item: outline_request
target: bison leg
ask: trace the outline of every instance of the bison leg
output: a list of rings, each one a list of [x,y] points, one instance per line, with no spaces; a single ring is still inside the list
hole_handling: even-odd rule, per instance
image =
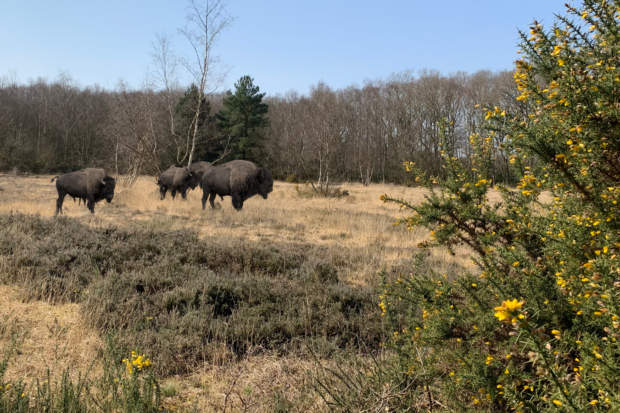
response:
[[[215,209],[214,201],[216,197],[217,194],[213,191],[211,191],[210,194],[209,200],[211,208],[214,209]]]
[[[175,189],[172,189],[170,190],[173,201],[175,197],[177,192]]]
[[[63,202],[66,195],[66,193],[59,193],[59,195],[57,201],[57,208],[55,212],[55,215],[58,215],[58,213],[63,214],[62,209]]]
[[[88,197],[87,200],[87,206],[91,213],[92,214],[94,214],[94,208],[95,202],[93,198],[92,197]]]
[[[238,211],[239,211],[242,209],[243,205],[243,199],[240,194],[237,193],[232,195],[232,203],[234,208]]]
[[[167,189],[167,187],[165,186],[161,186],[160,189],[160,200],[164,200],[166,195]]]
[[[202,204],[202,209],[205,210],[206,203],[208,195],[208,191],[207,193],[203,188],[203,195],[201,200]]]

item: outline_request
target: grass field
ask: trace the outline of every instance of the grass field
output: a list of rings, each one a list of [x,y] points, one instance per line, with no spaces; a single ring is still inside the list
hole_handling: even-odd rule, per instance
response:
[[[12,255],[0,254],[0,270],[12,275],[2,275],[0,317],[27,332],[8,374],[12,377],[44,377],[48,368],[55,372],[71,366],[75,371],[85,370],[100,350],[105,332],[122,324],[128,337],[125,344],[159,352],[161,366],[168,366],[161,376],[166,407],[176,411],[320,411],[326,408],[313,390],[308,372],[316,368],[316,361],[308,355],[316,344],[308,339],[325,336],[328,343],[338,343],[338,323],[346,323],[352,334],[362,334],[363,320],[378,312],[375,299],[380,281],[378,271],[385,268],[389,274],[409,271],[416,245],[428,235],[392,226],[401,211],[378,200],[382,193],[416,202],[423,200],[423,190],[390,185],[370,185],[344,184],[351,196],[339,198],[301,197],[293,184],[277,182],[267,201],[257,196],[245,202],[243,211],[236,212],[226,197],[218,210],[201,209],[199,189],[190,192],[186,200],[159,199],[158,189],[151,177],[141,177],[132,188],[118,187],[112,204],[97,203],[94,215],[67,196],[63,210],[70,221],[54,219],[56,190],[50,176],[26,177],[0,174],[0,216],[21,214],[38,216],[49,232],[28,232],[33,223],[5,224],[4,232],[23,248]],[[274,293],[282,295],[257,309],[250,304],[237,304],[224,329],[212,326],[220,319],[210,318],[212,337],[200,356],[183,356],[174,362],[188,364],[175,370],[164,357],[171,357],[183,347],[166,347],[166,338],[143,339],[136,331],[144,326],[97,312],[99,307],[135,302],[136,291],[116,291],[100,276],[70,283],[74,296],[63,283],[63,293],[42,292],[41,282],[50,290],[45,277],[60,264],[49,265],[38,282],[16,267],[14,256],[23,255],[21,263],[29,254],[50,255],[27,266],[43,268],[62,254],[76,255],[62,269],[63,282],[86,268],[81,252],[62,251],[62,239],[83,231],[82,240],[109,229],[129,232],[114,236],[110,252],[124,239],[152,238],[159,255],[166,255],[165,240],[192,237],[187,249],[198,243],[215,249],[209,253],[209,269],[185,257],[170,283],[182,285],[183,290],[168,288],[161,297],[153,290],[151,311],[160,329],[167,328],[175,338],[184,334],[169,319],[181,324],[204,325],[201,310],[182,312],[175,296],[205,292],[209,283],[236,293],[236,300],[257,300],[256,288]],[[347,314],[333,320],[308,303],[318,321],[297,320],[296,308],[312,298],[313,292],[358,300],[362,309],[358,318]],[[152,270],[149,263],[131,264],[133,273],[124,273],[115,267],[110,270],[118,280],[135,279],[148,286],[157,282],[159,275],[173,266],[177,252]],[[451,274],[470,265],[464,248],[454,255],[434,249],[426,262],[438,272]],[[263,335],[246,332],[258,326],[234,325],[243,313],[248,320],[268,320],[276,326]],[[317,352],[327,364],[334,353],[363,351],[349,344],[335,345],[334,349]],[[147,316],[128,304],[121,311],[129,319]],[[271,346],[275,330],[287,329],[286,338]],[[281,311],[283,319],[273,321],[265,311]],[[57,227],[68,222],[76,228],[64,234]],[[277,259],[266,253],[285,257],[275,266],[262,262]],[[93,291],[112,297],[107,301],[93,299]],[[219,339],[228,350],[213,350]],[[230,260],[217,261],[222,253],[232,254]],[[362,347],[375,340],[370,332]],[[288,303],[287,291],[299,300]],[[1,340],[5,348],[10,339],[6,334]],[[234,255],[242,245],[245,255]],[[197,338],[187,333],[188,344]],[[26,228],[24,238],[20,238],[20,228]],[[195,284],[189,277],[202,277]],[[168,314],[159,308],[167,304]],[[159,258],[148,255],[154,263]],[[209,302],[210,308],[220,308]]]
[[[178,198],[172,200],[169,194],[163,202],[159,200],[158,188],[151,177],[142,177],[130,188],[118,187],[112,204],[101,202],[96,205],[94,215],[67,196],[64,205],[65,216],[79,218],[93,227],[110,224],[123,226],[143,222],[147,227],[173,230],[189,227],[200,235],[221,236],[252,241],[271,240],[280,243],[309,243],[330,249],[336,261],[344,251],[351,267],[346,279],[353,283],[377,282],[376,274],[379,269],[393,267],[409,262],[418,243],[425,239],[427,234],[407,231],[391,226],[400,213],[397,207],[381,203],[379,196],[385,193],[403,198],[415,203],[423,200],[423,189],[374,184],[367,187],[357,184],[344,185],[352,196],[340,198],[307,198],[298,196],[293,184],[277,182],[267,201],[257,195],[245,202],[243,212],[239,213],[233,209],[229,197],[219,202],[222,208],[217,210],[201,209],[201,192],[199,188],[189,193],[186,200]],[[54,217],[56,194],[55,183],[49,183],[51,177],[16,177],[0,174],[0,214],[15,212]],[[435,258],[446,266],[453,261],[449,254],[434,251]]]

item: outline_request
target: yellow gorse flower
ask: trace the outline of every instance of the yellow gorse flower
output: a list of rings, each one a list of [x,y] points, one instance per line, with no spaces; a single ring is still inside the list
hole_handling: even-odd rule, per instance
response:
[[[502,303],[509,311],[513,312],[522,308],[523,302],[520,302],[516,299],[513,300],[505,301]]]
[[[134,351],[132,351],[131,359],[125,359],[121,360],[126,364],[128,374],[133,374],[135,370],[141,371],[150,367],[152,363],[149,358],[144,355],[139,355]]]
[[[510,313],[503,309],[502,310],[498,310],[495,314],[495,316],[500,320],[498,321],[502,321],[510,317]],[[502,307],[497,307],[496,310],[499,308],[501,308]]]
[[[501,306],[495,308],[496,314],[495,312],[495,316],[500,320],[498,321],[503,321],[506,319],[511,317],[513,313],[521,309],[524,303],[523,301],[519,301],[516,299],[511,300],[503,301]]]

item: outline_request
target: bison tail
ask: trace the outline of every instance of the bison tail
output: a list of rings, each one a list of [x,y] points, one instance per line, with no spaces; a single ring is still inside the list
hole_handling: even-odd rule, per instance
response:
[[[54,176],[56,177],[52,178],[50,182],[52,182],[57,178],[60,176]]]

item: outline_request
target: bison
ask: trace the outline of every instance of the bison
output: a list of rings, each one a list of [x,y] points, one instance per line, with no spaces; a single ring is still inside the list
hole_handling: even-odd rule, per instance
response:
[[[51,182],[56,181],[56,186],[58,194],[57,205],[55,215],[63,213],[62,208],[64,199],[67,194],[72,197],[83,199],[87,204],[88,209],[93,213],[95,203],[105,199],[109,203],[113,200],[116,180],[108,175],[104,169],[87,168],[85,169],[65,174],[52,178]]]
[[[160,198],[161,200],[165,199],[166,192],[170,190],[173,200],[175,197],[177,192],[181,193],[182,198],[186,199],[186,193],[189,188],[194,189],[198,184],[195,173],[190,171],[188,168],[174,165],[167,170],[163,172],[157,182],[160,188]]]
[[[202,161],[193,163],[189,166],[189,170],[194,173],[196,174],[196,182],[197,180],[199,186],[202,187],[202,178],[205,172],[209,169],[213,167],[213,165],[209,162]]]
[[[217,166],[213,167],[205,172],[203,176],[201,185],[203,190],[202,205],[204,211],[208,197],[212,208],[215,208],[214,201],[216,195],[225,196],[231,196],[233,206],[238,212],[242,209],[244,201],[259,193],[265,200],[273,189],[273,177],[271,172],[267,169],[258,167],[251,162],[242,160],[236,160]]]

